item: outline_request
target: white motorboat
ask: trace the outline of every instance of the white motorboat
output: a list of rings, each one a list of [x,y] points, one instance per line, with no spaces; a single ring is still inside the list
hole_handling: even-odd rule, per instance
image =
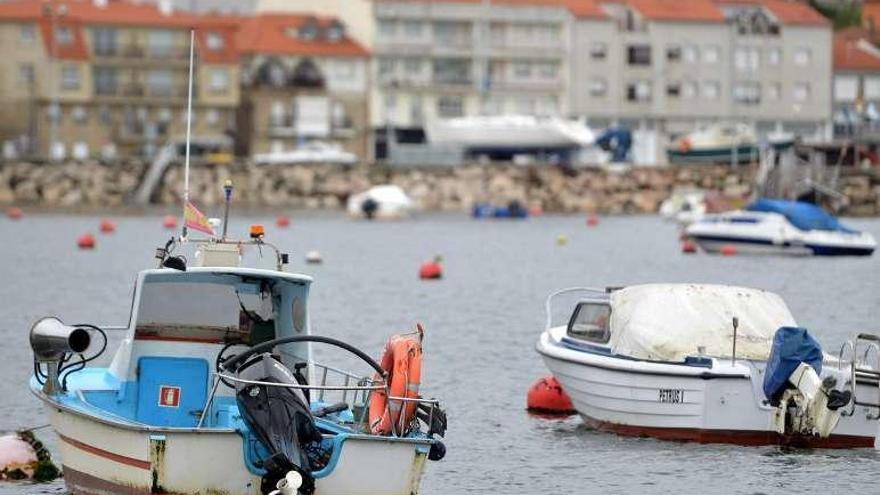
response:
[[[421,360],[421,336],[390,339],[382,365],[348,343],[311,334],[307,305],[311,277],[283,272],[287,256],[278,252],[256,229],[249,241],[214,237],[197,241],[180,238],[157,250],[159,268],[141,271],[136,281],[128,326],[65,325],[55,317],[41,319],[30,329],[35,368],[30,390],[45,404],[50,423],[60,439],[59,447],[66,487],[73,495],[174,493],[191,495],[213,493],[236,495],[280,494],[397,495],[417,493],[427,459],[440,459],[444,450],[437,437],[445,427],[445,415],[434,401],[418,397],[419,378],[400,380],[413,375],[413,361],[397,349],[405,347]],[[333,345],[356,355],[376,372],[369,378],[314,361],[312,345]],[[262,254],[274,251],[274,269],[239,267],[244,248],[250,247]],[[109,366],[85,366],[107,349],[107,332],[121,332],[121,341]],[[171,251],[195,241],[197,266],[186,266],[186,260]],[[398,357],[410,362],[402,371]],[[420,417],[435,426],[422,427]]]
[[[746,163],[758,161],[760,154],[760,143],[757,135],[752,127],[743,123],[715,123],[698,127],[693,131],[678,138],[667,148],[667,158],[670,163]],[[777,149],[789,148],[794,142],[796,137],[791,133],[783,132],[772,132],[767,137],[767,144]]]
[[[415,208],[415,202],[398,186],[389,184],[375,186],[366,191],[350,196],[347,203],[347,212],[353,217],[371,219],[397,219],[409,216]]]
[[[800,329],[781,297],[765,291],[720,285],[656,284],[613,289],[568,289],[549,296],[547,303],[547,327],[537,343],[537,350],[588,426],[621,434],[674,440],[749,445],[782,444],[832,448],[869,447],[874,444],[880,395],[877,386],[877,368],[862,363],[852,364],[854,353],[841,351],[844,360],[825,355],[805,329]],[[586,296],[578,300],[567,324],[554,327],[551,316],[554,296],[582,290]]]
[[[700,219],[706,214],[707,206],[705,200],[706,192],[702,190],[687,190],[683,191],[674,191],[672,195],[661,203],[659,210],[660,215],[666,220],[672,221],[684,225],[688,225]]]
[[[323,163],[340,164],[354,164],[358,162],[358,157],[353,153],[345,151],[337,144],[315,141],[313,141],[293,150],[283,151],[278,151],[254,155],[253,159],[256,164],[270,165],[273,164],[319,164]]]
[[[835,256],[844,255],[872,255],[877,243],[871,234],[850,229],[841,224],[838,220],[813,204],[801,202],[767,199],[761,199],[749,205],[746,209],[706,216],[686,228],[686,235],[707,252],[718,252],[725,246],[734,246],[739,253],[770,253]]]
[[[574,149],[590,146],[595,142],[595,134],[582,122],[553,117],[540,117],[524,115],[508,115],[506,116],[477,116],[435,120],[427,124],[425,129],[428,141],[433,144],[454,144],[470,150],[488,150]]]

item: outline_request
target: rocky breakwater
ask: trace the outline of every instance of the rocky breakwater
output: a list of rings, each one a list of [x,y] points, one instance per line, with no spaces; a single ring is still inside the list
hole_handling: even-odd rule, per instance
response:
[[[341,209],[349,196],[375,185],[389,183],[399,185],[427,211],[464,211],[478,201],[501,205],[516,200],[530,207],[539,207],[548,212],[591,212],[612,214],[649,213],[657,211],[659,204],[677,188],[713,189],[734,200],[746,197],[751,191],[753,172],[748,166],[735,169],[724,166],[634,168],[619,173],[592,168],[568,170],[552,166],[474,165],[446,168],[390,168],[372,165],[344,166],[331,165],[257,166],[243,161],[226,166],[194,165],[191,170],[191,199],[207,209],[222,203],[222,184],[230,178],[236,186],[236,201],[242,205],[259,208]],[[147,164],[133,161],[114,165],[92,163],[52,165],[13,163],[0,164],[0,204],[30,205],[62,209],[94,209],[126,205],[144,176]],[[870,172],[853,171],[842,176],[840,184],[846,197],[843,214],[872,215],[880,214],[880,178]],[[153,204],[170,205],[180,203],[183,185],[183,166],[172,164],[152,197]]]

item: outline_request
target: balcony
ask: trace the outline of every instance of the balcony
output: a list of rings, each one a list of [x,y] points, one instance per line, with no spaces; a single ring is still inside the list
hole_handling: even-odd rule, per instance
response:
[[[171,87],[151,87],[147,85],[133,83],[115,86],[95,86],[95,98],[118,99],[129,99],[134,98],[148,100],[182,100],[187,98],[188,94],[188,88],[185,84]],[[193,97],[197,97],[197,88],[193,87]]]
[[[92,53],[95,58],[100,60],[105,63],[110,62],[125,64],[155,63],[160,62],[165,63],[172,62],[176,64],[187,64],[189,53],[187,49],[175,47],[153,47],[137,44],[120,45],[105,45],[95,46]]]

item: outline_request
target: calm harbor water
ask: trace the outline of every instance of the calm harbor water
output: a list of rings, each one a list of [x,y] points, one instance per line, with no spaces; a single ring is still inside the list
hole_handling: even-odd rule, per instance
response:
[[[529,416],[524,410],[526,388],[547,371],[533,348],[544,322],[543,305],[546,294],[563,287],[687,281],[738,284],[780,292],[801,325],[808,327],[833,354],[848,335],[857,331],[880,331],[880,258],[797,258],[692,256],[680,254],[675,227],[653,217],[603,218],[597,228],[587,228],[582,217],[544,217],[521,222],[472,221],[464,216],[426,216],[398,223],[365,223],[330,214],[294,217],[292,228],[278,231],[268,215],[239,218],[230,229],[243,234],[249,222],[266,222],[269,239],[293,254],[291,270],[314,275],[310,313],[314,333],[341,338],[377,356],[386,337],[422,322],[426,329],[423,392],[441,399],[449,413],[446,460],[429,464],[423,484],[423,494],[480,493],[812,493],[876,493],[880,475],[880,455],[872,450],[833,451],[698,445],[619,437],[586,429],[578,418],[548,420]],[[40,316],[55,315],[70,323],[126,324],[136,271],[153,266],[153,250],[168,238],[157,216],[120,218],[116,234],[99,236],[97,250],[76,251],[74,238],[85,231],[97,232],[98,217],[33,214],[18,222],[0,219],[0,339],[0,432],[43,424],[46,420],[40,405],[25,386],[33,367],[26,334],[30,324]],[[418,265],[435,254],[443,254],[447,278],[436,282],[420,282],[416,276]],[[0,485],[0,494],[64,493],[61,482],[49,485]],[[880,237],[880,220],[853,220],[848,223]],[[324,265],[303,265],[304,253],[315,248],[324,255]],[[56,441],[47,429],[39,434],[52,447]],[[569,236],[565,246],[555,244],[560,233]]]

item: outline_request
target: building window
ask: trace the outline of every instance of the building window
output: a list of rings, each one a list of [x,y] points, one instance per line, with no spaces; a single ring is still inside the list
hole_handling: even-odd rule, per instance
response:
[[[379,79],[383,81],[387,81],[393,77],[395,72],[395,60],[391,58],[380,58],[378,62],[378,66],[377,70]]]
[[[591,58],[597,60],[605,59],[607,54],[607,45],[602,42],[593,42],[590,47],[589,53]]]
[[[156,69],[147,72],[146,77],[148,92],[149,96],[171,96],[173,93],[173,75],[170,70]]]
[[[801,83],[795,83],[793,86],[793,99],[798,102],[807,102],[810,98],[810,87],[809,83],[803,82]]]
[[[220,118],[220,112],[216,109],[207,109],[205,116],[206,123],[211,126],[215,125],[219,122]]]
[[[385,40],[389,40],[393,39],[396,33],[396,25],[394,21],[384,19],[378,21],[378,30],[379,38]]]
[[[334,21],[325,31],[327,39],[332,42],[337,42],[343,39],[345,35],[345,27],[342,23]]]
[[[667,84],[666,89],[666,93],[669,98],[678,99],[681,95],[682,91],[681,84],[676,82],[672,82]]]
[[[671,62],[677,62],[681,61],[682,57],[682,50],[681,46],[677,45],[668,45],[666,51],[667,60]]]
[[[110,110],[107,106],[99,106],[98,116],[99,120],[102,125],[109,126],[113,124],[112,114]]]
[[[741,104],[748,105],[756,105],[760,104],[761,98],[761,90],[759,82],[749,81],[744,81],[742,82],[737,82],[734,86],[733,93],[734,101]]]
[[[781,63],[782,53],[781,49],[777,48],[772,48],[768,50],[767,56],[768,64],[772,66],[776,66]]]
[[[466,59],[438,59],[433,61],[433,78],[435,82],[447,84],[470,84],[470,61]]]
[[[471,41],[471,24],[466,22],[460,22],[443,21],[433,23],[434,42],[441,45],[456,46],[468,45]]]
[[[206,45],[208,49],[214,51],[218,51],[223,49],[225,44],[222,35],[218,33],[214,32],[209,32],[206,37]]]
[[[22,25],[19,29],[19,40],[20,44],[27,46],[33,45],[36,40],[36,33],[34,25]]]
[[[589,92],[591,96],[596,97],[604,97],[607,93],[607,82],[605,79],[596,77],[591,80],[589,86]]]
[[[770,101],[778,101],[781,97],[781,85],[778,83],[769,83],[767,86],[767,99]]]
[[[627,101],[632,102],[649,102],[651,99],[651,83],[648,81],[635,81],[627,84]]]
[[[59,46],[64,46],[69,45],[73,43],[73,31],[68,27],[64,26],[60,26],[55,28],[54,32],[55,34],[55,38]]]
[[[542,63],[537,65],[538,73],[541,79],[548,80],[557,80],[559,73],[559,68],[558,64],[552,63]]]
[[[103,56],[113,56],[117,54],[117,30],[113,28],[102,28],[94,28],[92,32],[93,50],[96,55]]]
[[[61,87],[65,90],[76,90],[80,88],[80,77],[79,68],[75,66],[66,66],[62,68],[62,74]]]
[[[23,63],[19,64],[18,79],[19,85],[23,86],[28,87],[34,84],[35,80],[35,70],[33,64]]]
[[[355,78],[355,63],[350,60],[336,60],[332,66],[332,70],[333,78],[338,81],[349,81]]]
[[[117,71],[115,68],[105,67],[95,67],[93,71],[93,76],[96,95],[115,95],[117,92]]]
[[[809,48],[802,47],[795,50],[793,60],[796,65],[804,67],[810,65],[811,57],[811,52]]]
[[[701,94],[704,99],[711,100],[717,100],[720,95],[720,83],[717,81],[703,81],[701,87]]]
[[[226,92],[229,85],[229,73],[224,69],[212,69],[209,74],[209,86],[212,92]]]
[[[530,63],[526,62],[518,62],[513,65],[513,76],[518,79],[527,79],[531,78],[532,74],[532,67]]]
[[[703,63],[708,64],[715,64],[719,62],[720,56],[720,48],[716,45],[708,45],[703,47],[702,51],[702,55]]]
[[[437,101],[437,112],[438,116],[445,118],[459,117],[464,115],[464,106],[462,97],[458,96],[440,96]]]
[[[402,26],[404,35],[408,40],[415,39],[419,39],[423,37],[423,26],[422,22],[414,20],[403,21]]]
[[[869,100],[876,100],[880,99],[880,77],[872,76],[865,76],[863,83],[864,85],[863,91],[863,95],[864,99]]]
[[[148,52],[151,57],[168,57],[172,55],[174,50],[174,32],[167,30],[152,30],[148,32]]]
[[[697,84],[693,81],[684,81],[681,85],[681,96],[686,99],[692,99],[696,97],[698,91]]]
[[[520,97],[515,100],[516,112],[521,115],[535,115],[535,102],[533,98],[527,97]]]
[[[410,76],[419,76],[422,72],[422,61],[417,58],[408,58],[403,61],[404,69],[405,73]]]
[[[697,62],[698,58],[698,54],[697,47],[689,44],[682,47],[682,57],[685,62],[691,64]]]
[[[633,65],[646,66],[651,64],[651,49],[650,45],[633,45],[628,47],[627,48],[627,61],[629,65]]]
[[[738,47],[735,51],[735,66],[737,70],[756,72],[760,69],[760,52],[758,48],[754,47]]]
[[[82,123],[86,122],[88,115],[86,109],[82,106],[78,105],[73,107],[71,112],[71,116],[74,122],[78,123]]]

